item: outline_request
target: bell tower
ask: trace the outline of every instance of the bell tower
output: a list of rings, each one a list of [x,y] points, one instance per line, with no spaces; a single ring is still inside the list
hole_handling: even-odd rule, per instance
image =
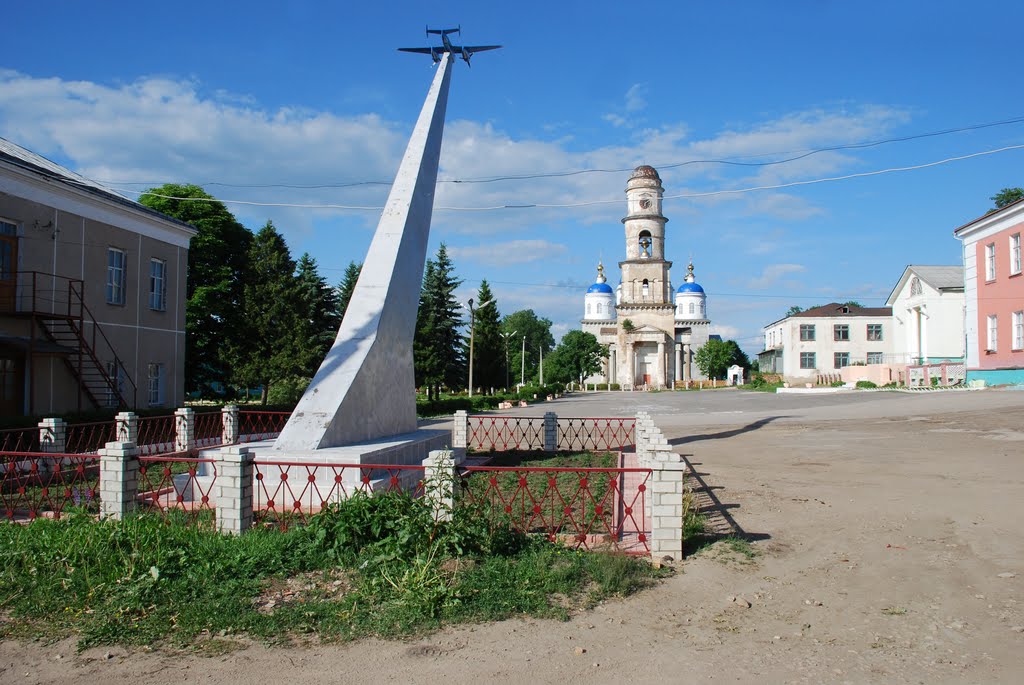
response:
[[[672,263],[664,259],[665,224],[669,221],[662,213],[663,188],[658,172],[651,166],[641,165],[634,170],[626,186],[627,206],[627,216],[622,219],[625,228],[626,250],[626,260],[620,263],[622,278],[622,291],[621,304],[671,304],[669,273]]]

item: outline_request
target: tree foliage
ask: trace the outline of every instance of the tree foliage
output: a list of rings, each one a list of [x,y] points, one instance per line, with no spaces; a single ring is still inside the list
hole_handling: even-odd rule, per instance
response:
[[[994,203],[994,209],[1000,209],[1024,197],[1024,188],[1016,187],[1004,188],[995,195],[990,198]]]
[[[539,361],[541,348],[546,358],[554,347],[554,339],[550,331],[552,323],[548,318],[539,318],[532,309],[518,311],[506,316],[502,320],[501,327],[503,334],[510,334],[510,372],[513,379],[523,376],[526,383],[539,378]],[[523,342],[525,336],[525,375],[523,371]]]
[[[430,399],[436,399],[443,385],[451,388],[461,386],[465,361],[460,330],[462,324],[461,307],[455,297],[455,291],[461,283],[454,275],[454,268],[445,245],[441,244],[434,260],[427,259],[419,305],[414,346],[414,363],[417,386],[426,386]]]
[[[299,364],[305,377],[312,377],[322,362],[334,341],[342,316],[339,310],[339,295],[318,272],[316,260],[304,252],[297,265],[296,279],[297,313],[300,317],[297,339],[297,350]]]
[[[579,330],[571,330],[564,335],[559,345],[545,361],[545,381],[565,383],[572,382],[582,382],[584,378],[602,370],[602,359],[608,356],[608,350],[601,345],[593,334]]]
[[[725,378],[728,368],[734,365],[739,365],[748,369],[750,365],[749,360],[734,340],[725,341],[712,339],[699,349],[694,357],[694,362],[703,374],[709,378]]]
[[[191,240],[188,256],[188,277],[186,294],[185,391],[207,394],[216,386],[224,387],[232,381],[234,361],[228,351],[241,347],[241,324],[244,283],[249,272],[248,251],[253,236],[231,213],[225,206],[196,185],[167,184],[149,190],[140,197],[140,203],[193,226],[199,231]]]
[[[501,387],[505,382],[504,342],[501,335],[500,315],[496,301],[487,281],[483,279],[477,293],[474,320],[474,385],[484,388]]]
[[[361,272],[362,264],[351,261],[347,267],[340,283],[337,288],[337,304],[338,318],[339,322],[343,319],[352,297],[353,292]]]

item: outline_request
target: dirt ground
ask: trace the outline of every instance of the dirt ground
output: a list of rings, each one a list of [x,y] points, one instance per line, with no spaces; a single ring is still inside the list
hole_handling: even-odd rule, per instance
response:
[[[178,683],[582,682],[1024,683],[1024,486],[1024,391],[993,391],[923,395],[857,393],[846,396],[790,397],[728,390],[699,393],[621,394],[557,401],[555,411],[564,416],[615,416],[646,409],[699,473],[715,525],[748,535],[753,557],[723,541],[685,560],[676,576],[636,597],[610,602],[567,622],[520,620],[454,628],[412,642],[363,641],[345,645],[268,648],[263,645],[214,641],[210,656],[102,649],[76,654],[73,640],[55,644],[0,642],[0,683]]]

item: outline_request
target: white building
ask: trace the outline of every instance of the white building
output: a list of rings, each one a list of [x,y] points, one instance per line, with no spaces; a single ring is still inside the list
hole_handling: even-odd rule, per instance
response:
[[[800,312],[763,327],[765,350],[758,355],[760,372],[781,374],[785,380],[813,380],[817,375],[836,373],[844,366],[889,363],[893,349],[892,334],[892,311],[890,307],[874,308],[857,307],[838,303],[832,303]]]
[[[924,364],[963,359],[965,350],[964,306],[965,306],[963,266],[928,266],[908,265],[885,304],[892,307],[893,317],[892,336],[893,361],[911,364]]]
[[[625,387],[672,387],[674,381],[698,380],[703,378],[693,362],[693,356],[709,339],[710,321],[707,317],[706,296],[702,287],[696,282],[691,262],[684,282],[677,291],[673,291],[670,276],[671,262],[666,260],[664,250],[666,217],[662,213],[663,188],[657,170],[645,165],[635,169],[627,184],[627,215],[624,219],[626,259],[620,262],[621,280],[615,292],[606,282],[603,265],[599,263],[597,280],[586,292],[582,330],[593,333],[601,343],[608,346],[609,354],[602,374],[589,380],[619,384]]]

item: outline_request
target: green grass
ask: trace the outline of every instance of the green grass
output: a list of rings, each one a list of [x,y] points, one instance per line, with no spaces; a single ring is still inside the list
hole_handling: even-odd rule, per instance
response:
[[[84,515],[0,528],[0,635],[20,637],[78,635],[80,648],[102,644],[196,646],[207,636],[246,635],[273,643],[308,636],[326,640],[415,635],[452,623],[499,620],[518,615],[561,618],[610,596],[628,594],[655,581],[661,573],[643,560],[619,555],[572,550],[492,525],[470,507],[457,507],[450,522],[435,522],[425,504],[399,493],[371,496],[357,495],[314,516],[308,525],[284,531],[255,529],[238,538],[144,514],[122,521],[99,521]]]

